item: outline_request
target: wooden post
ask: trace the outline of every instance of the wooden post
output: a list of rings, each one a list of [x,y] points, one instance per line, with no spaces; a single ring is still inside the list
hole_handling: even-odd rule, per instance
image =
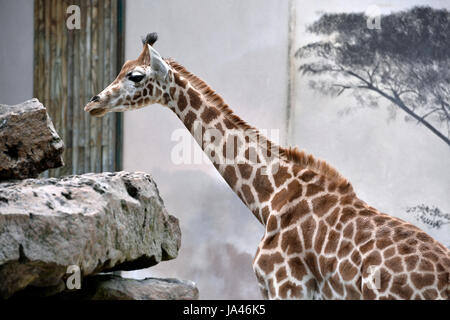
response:
[[[293,143],[295,119],[296,83],[296,66],[295,62],[296,18],[296,0],[289,0],[288,8],[289,12],[288,13],[289,17],[288,22],[288,77],[287,92],[286,125],[286,137],[285,144],[288,145]]]
[[[122,155],[122,121],[120,114],[110,114],[102,119],[93,119],[82,109],[92,96],[96,94],[114,80],[123,64],[124,32],[123,26],[124,14],[124,0],[34,0],[34,83],[33,94],[46,106],[57,131],[64,141],[65,147],[64,157],[65,167],[44,172],[43,177],[106,171],[121,171]],[[66,20],[71,15],[66,12],[70,5],[76,5],[80,8],[81,28],[72,30],[67,29]]]

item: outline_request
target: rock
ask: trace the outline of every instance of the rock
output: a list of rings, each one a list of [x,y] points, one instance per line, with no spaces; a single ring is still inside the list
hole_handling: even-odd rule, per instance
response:
[[[175,279],[168,279],[148,278],[141,280],[123,278],[119,276],[109,275],[97,275],[90,277],[86,277],[80,290],[75,290],[61,294],[52,298],[67,300],[153,300],[197,300],[200,295],[196,286],[192,281],[188,281]]]
[[[65,288],[65,280],[73,273],[67,273],[69,266],[79,266],[82,277],[97,273],[118,270],[135,270],[149,267],[165,260],[174,259],[177,255],[182,237],[177,219],[168,214],[160,197],[155,183],[148,174],[120,172],[115,173],[88,174],[60,178],[38,179],[29,179],[21,181],[0,183],[0,297],[7,298],[16,292],[30,286],[43,288],[53,294]]]
[[[62,154],[63,150],[63,142],[56,132],[44,106],[37,99],[33,99],[14,106],[0,105],[0,180],[34,178],[40,173],[48,169],[63,166]]]

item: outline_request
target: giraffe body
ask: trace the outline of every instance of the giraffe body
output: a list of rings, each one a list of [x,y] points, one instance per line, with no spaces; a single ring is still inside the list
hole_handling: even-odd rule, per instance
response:
[[[205,83],[173,60],[162,59],[152,46],[156,39],[155,34],[146,37],[143,51],[137,60],[126,62],[117,78],[84,108],[94,116],[102,116],[108,112],[131,110],[155,103],[159,103],[170,108],[186,126],[228,184],[255,216],[265,227],[265,232],[254,259],[253,266],[264,297],[272,299],[449,299],[450,250],[411,224],[379,212],[358,199],[350,183],[327,164],[295,149],[280,148],[234,114],[222,98]]]
[[[269,298],[296,299],[449,299],[449,273],[450,267],[449,250],[416,227],[404,221],[381,213],[359,200],[349,184],[344,181],[339,184],[334,181],[329,181],[322,175],[301,167],[297,169],[293,165],[292,174],[276,191],[283,203],[286,199],[290,202],[278,211],[272,211],[269,215],[265,234],[259,246],[254,262],[254,268],[264,296]],[[293,191],[289,191],[289,185],[294,185],[293,180],[302,186]],[[278,207],[274,196],[271,203],[272,207]],[[297,199],[292,199],[289,195],[298,194]]]

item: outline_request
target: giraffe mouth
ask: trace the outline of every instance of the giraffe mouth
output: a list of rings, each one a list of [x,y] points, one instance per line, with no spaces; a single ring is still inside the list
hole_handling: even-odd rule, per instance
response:
[[[90,115],[96,117],[100,117],[104,116],[107,112],[106,108],[97,108],[99,109],[94,109],[90,111],[89,112]]]
[[[105,115],[107,112],[107,108],[102,107],[98,107],[94,106],[88,104],[84,109],[84,111],[88,112],[91,116],[97,117],[101,117]]]

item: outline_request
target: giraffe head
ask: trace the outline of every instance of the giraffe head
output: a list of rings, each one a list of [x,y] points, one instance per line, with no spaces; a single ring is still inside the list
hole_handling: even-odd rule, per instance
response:
[[[110,112],[119,112],[137,109],[152,104],[161,102],[163,97],[163,92],[166,87],[165,83],[168,81],[170,68],[157,51],[152,47],[157,39],[157,33],[149,33],[143,41],[143,50],[139,57],[135,60],[126,61],[116,79],[107,87],[97,95],[93,97],[85,107],[84,110],[94,116],[101,117]]]

